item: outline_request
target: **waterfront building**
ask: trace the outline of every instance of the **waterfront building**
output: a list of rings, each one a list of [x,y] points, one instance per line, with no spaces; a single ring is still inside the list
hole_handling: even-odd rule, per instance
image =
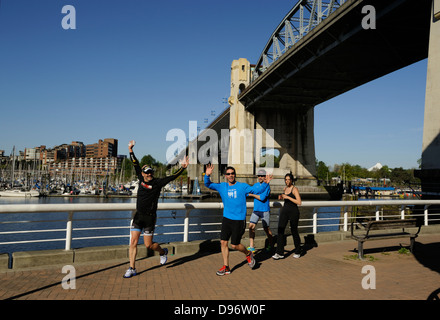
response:
[[[96,143],[86,145],[82,142],[78,141],[73,141],[69,144],[64,144],[48,148],[44,145],[33,148],[25,148],[25,151],[20,151],[19,156],[15,155],[16,160],[20,161],[31,162],[34,164],[32,168],[39,167],[41,171],[45,171],[53,175],[84,175],[102,176],[108,174],[113,174],[120,170],[124,156],[118,156],[118,140],[113,138],[107,138]],[[1,159],[8,158],[3,156],[4,152],[2,149],[0,155]]]

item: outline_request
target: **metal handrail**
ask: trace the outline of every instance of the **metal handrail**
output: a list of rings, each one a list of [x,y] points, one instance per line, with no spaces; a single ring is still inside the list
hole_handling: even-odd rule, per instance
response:
[[[74,216],[74,212],[109,211],[128,211],[132,213],[132,218],[136,210],[136,203],[125,203],[99,204],[88,203],[86,204],[30,204],[23,205],[19,204],[5,205],[0,205],[0,214],[17,213],[44,213],[67,212],[68,216],[65,229],[39,230],[32,230],[26,232],[53,232],[66,231],[66,236],[62,239],[51,239],[33,240],[28,242],[65,241],[65,250],[71,250],[72,235]],[[440,200],[368,200],[366,201],[303,201],[300,207],[308,207],[313,208],[313,215],[312,219],[300,219],[300,221],[312,220],[311,226],[314,234],[318,233],[319,208],[326,207],[341,207],[342,217],[332,218],[324,218],[326,219],[343,220],[342,224],[334,224],[341,226],[344,231],[348,231],[349,219],[356,219],[348,215],[348,207],[376,207],[375,215],[371,217],[380,220],[380,208],[384,206],[400,206],[400,214],[398,215],[401,219],[405,219],[405,208],[408,206],[423,206],[424,225],[428,225],[429,221],[440,220],[432,218],[428,219],[428,207],[434,205],[440,205]],[[183,231],[167,233],[165,234],[183,234],[183,241],[188,243],[188,236],[190,232],[190,215],[191,211],[196,209],[213,210],[223,209],[223,202],[203,202],[201,203],[158,203],[158,211],[165,210],[181,210],[185,211],[183,227]],[[277,201],[271,201],[269,205],[273,208],[281,208],[283,204]],[[111,236],[89,237],[87,239],[96,238],[107,238],[128,237],[130,236],[113,235]],[[19,233],[24,231],[19,230],[15,231],[0,232],[0,235],[4,234]],[[253,202],[247,202],[247,208],[253,208]],[[182,224],[176,224],[172,225],[164,225],[164,227],[175,226],[182,226]],[[127,226],[117,226],[109,228],[130,228]],[[0,242],[1,245],[11,244],[14,242]],[[110,227],[97,227],[95,229],[107,229]],[[212,224],[221,224],[219,223],[208,223],[205,225]],[[77,230],[82,230],[90,228],[74,229]],[[219,232],[217,231],[207,231],[210,232]]]

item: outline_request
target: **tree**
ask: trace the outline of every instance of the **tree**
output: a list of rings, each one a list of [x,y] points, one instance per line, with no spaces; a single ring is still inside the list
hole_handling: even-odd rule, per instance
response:
[[[143,156],[140,162],[140,166],[143,167],[141,166],[147,165],[155,170],[155,177],[162,177],[166,175],[166,165],[157,160],[152,156],[150,154]]]
[[[133,167],[131,163],[131,160],[125,157],[121,165],[124,175],[123,179],[126,180],[131,178],[132,174]]]
[[[390,178],[391,170],[387,165],[384,165],[383,167],[377,170],[372,171],[372,174],[373,178],[378,179],[376,180],[387,178],[389,179]]]
[[[409,183],[412,184],[420,184],[420,179],[414,177],[414,170],[412,169],[408,169],[406,170],[401,167],[397,168],[391,169],[390,176],[391,181],[395,184],[401,185],[405,185]]]
[[[325,181],[329,178],[329,173],[330,171],[328,166],[322,161],[318,161],[318,159],[316,159],[316,166],[317,176],[318,180]]]
[[[149,154],[144,156],[143,156],[140,162],[140,166],[143,167],[145,165],[147,165],[153,168],[154,167],[158,165],[159,163],[154,157]]]
[[[329,170],[329,178],[331,177],[338,176],[348,181],[351,181],[357,178],[372,178],[379,182],[379,179],[391,179],[391,185],[396,186],[405,185],[409,183],[412,184],[420,184],[420,180],[414,176],[414,169],[404,169],[401,167],[392,169],[385,165],[381,169],[370,171],[358,165],[352,165],[348,163],[343,163],[341,164],[336,164],[333,166],[333,170]],[[322,164],[316,160],[317,171],[321,170],[323,169],[319,169]],[[318,174],[319,179],[323,179],[319,177],[319,171]]]

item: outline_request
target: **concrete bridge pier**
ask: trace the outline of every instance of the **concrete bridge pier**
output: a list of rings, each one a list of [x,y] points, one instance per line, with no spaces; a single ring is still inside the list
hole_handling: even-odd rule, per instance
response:
[[[423,140],[421,170],[416,171],[416,175],[421,179],[423,196],[424,199],[440,199],[440,0],[433,0],[432,9],[428,58],[425,106]]]
[[[250,64],[247,59],[241,58],[232,62],[231,69],[231,85],[230,96],[227,102],[230,104],[229,125],[229,138],[228,165],[234,167],[236,171],[236,177],[238,181],[249,183],[255,182],[254,162],[255,158],[254,152],[255,148],[254,143],[255,130],[254,123],[255,122],[254,115],[246,110],[244,105],[237,98],[241,91],[245,89],[250,84]]]
[[[309,187],[317,187],[315,161],[314,128],[314,107],[309,107],[295,108],[280,106],[275,104],[262,109],[257,109],[253,110],[255,117],[256,128],[265,131],[272,130],[273,134],[272,149],[267,143],[257,147],[256,154],[257,155],[256,164],[258,170],[260,162],[270,163],[271,158],[271,154],[274,154],[274,159],[272,166],[268,171],[272,171],[275,178],[272,184],[274,186],[284,187],[284,178],[285,174],[290,172],[296,179],[296,185],[305,190]],[[266,156],[262,156],[266,150]]]

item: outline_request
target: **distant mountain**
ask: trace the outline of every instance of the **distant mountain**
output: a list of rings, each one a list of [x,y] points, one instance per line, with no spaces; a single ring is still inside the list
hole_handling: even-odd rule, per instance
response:
[[[382,167],[381,163],[377,163],[372,167],[367,170],[369,171],[373,171],[380,170],[383,166]]]

